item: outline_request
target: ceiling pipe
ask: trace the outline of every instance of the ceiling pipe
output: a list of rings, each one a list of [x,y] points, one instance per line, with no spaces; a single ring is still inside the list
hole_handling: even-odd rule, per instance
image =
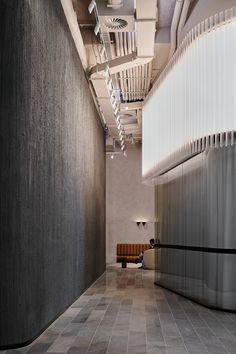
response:
[[[177,33],[177,44],[179,47],[181,36],[181,34],[184,26],[186,22],[188,12],[191,1],[192,0],[184,0],[183,8],[182,9],[181,16],[179,22]]]
[[[181,14],[184,0],[176,0],[176,2],[173,16],[170,33],[170,48],[168,60],[172,57],[175,51],[177,42],[177,30],[180,19]]]
[[[112,7],[110,8],[117,9],[123,7],[123,1],[121,0],[108,0],[107,8],[108,7]]]
[[[136,28],[137,34],[135,51],[132,51],[132,53],[110,60],[106,63],[98,64],[92,67],[89,74],[91,79],[99,73],[103,72],[107,64],[108,64],[111,75],[117,73],[121,71],[127,70],[139,65],[143,65],[148,63],[153,60],[154,55],[155,33],[156,29],[157,11],[157,0],[149,0],[149,6],[147,7],[143,0],[136,0]]]

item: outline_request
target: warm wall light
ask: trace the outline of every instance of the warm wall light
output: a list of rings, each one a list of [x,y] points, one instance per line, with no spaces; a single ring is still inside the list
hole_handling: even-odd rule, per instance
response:
[[[136,221],[137,226],[139,229],[143,227],[144,228],[146,229],[147,227],[147,222],[145,221]]]

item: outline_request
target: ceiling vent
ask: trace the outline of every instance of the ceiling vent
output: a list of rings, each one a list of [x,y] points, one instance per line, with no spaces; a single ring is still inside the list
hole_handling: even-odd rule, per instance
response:
[[[118,31],[122,30],[128,26],[128,22],[125,20],[121,18],[113,17],[109,18],[106,18],[104,22],[104,26],[107,27],[108,30],[114,32],[118,30]]]
[[[115,9],[107,6],[107,0],[96,0],[97,9],[97,13],[99,21],[101,32],[130,32],[134,31],[135,25],[135,16],[134,18],[135,11],[134,4],[134,0],[127,0],[123,2],[123,6]]]

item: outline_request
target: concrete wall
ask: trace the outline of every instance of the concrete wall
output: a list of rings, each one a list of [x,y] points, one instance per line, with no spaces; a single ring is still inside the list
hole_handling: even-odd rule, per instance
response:
[[[144,243],[149,241],[154,235],[154,188],[143,185],[141,173],[142,168],[141,153],[141,148],[129,149],[127,158],[122,155],[115,155],[113,161],[107,154],[106,165],[106,189],[107,187],[106,200],[107,205],[106,214],[107,253],[107,263],[116,262],[116,247],[117,243]],[[148,221],[146,228],[138,228],[136,224],[136,220],[141,220]]]
[[[85,76],[66,22],[59,0],[1,0],[0,5],[0,73],[1,78],[0,89],[1,111],[0,134],[0,198],[0,346],[15,345],[29,341],[36,336],[83,292],[105,270],[105,170],[104,135],[90,94]]]

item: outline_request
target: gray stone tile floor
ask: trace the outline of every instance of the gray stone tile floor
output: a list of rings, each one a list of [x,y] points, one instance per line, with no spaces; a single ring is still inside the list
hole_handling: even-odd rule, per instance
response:
[[[122,269],[116,265],[107,267],[107,271],[68,309],[38,338],[30,346],[19,349],[5,351],[0,353],[35,353],[40,354],[47,353],[54,354],[58,353],[79,354],[93,353],[106,354],[220,354],[228,353],[236,354],[236,314],[222,312],[208,309],[169,291],[154,285],[154,272],[135,268]]]

